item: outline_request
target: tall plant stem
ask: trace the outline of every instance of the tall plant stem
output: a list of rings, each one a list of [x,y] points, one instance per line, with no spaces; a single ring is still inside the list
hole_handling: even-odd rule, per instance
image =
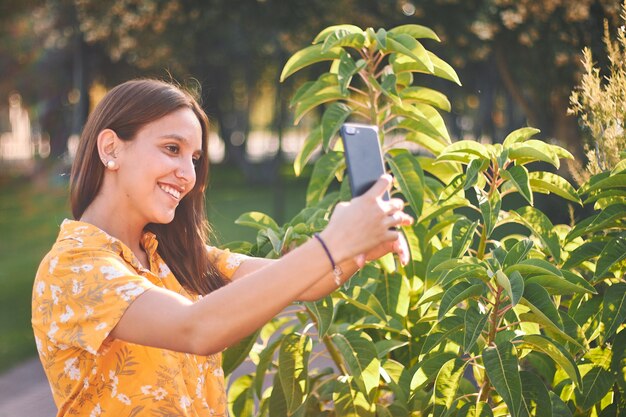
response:
[[[487,346],[494,344],[498,329],[499,320],[500,314],[500,309],[501,297],[503,289],[499,284],[495,295],[494,308],[491,313],[491,324],[488,336],[487,342]],[[485,373],[485,379],[481,388],[480,396],[478,401],[485,401],[488,399],[491,389],[491,384],[489,378]]]
[[[341,357],[339,353],[328,336],[323,336],[321,339],[330,355],[337,368],[345,375],[348,375],[348,372]],[[306,308],[306,310],[311,320],[311,321],[315,323],[317,329],[319,330],[319,324],[317,319],[315,315],[311,312],[309,308]]]

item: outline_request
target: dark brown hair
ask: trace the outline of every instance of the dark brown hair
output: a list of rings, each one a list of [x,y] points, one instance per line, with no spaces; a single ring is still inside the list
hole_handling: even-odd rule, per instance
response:
[[[134,139],[137,133],[143,126],[182,108],[189,108],[194,112],[202,127],[202,148],[203,154],[196,166],[196,182],[194,188],[181,200],[172,223],[166,224],[149,224],[146,229],[156,234],[159,242],[158,252],[183,287],[198,294],[205,295],[225,285],[224,279],[210,262],[205,245],[211,230],[206,217],[204,192],[208,181],[208,119],[201,107],[191,94],[167,82],[149,79],[127,81],[110,90],[91,113],[83,130],[71,172],[70,188],[72,212],[75,219],[79,219],[98,193],[102,183],[105,168],[99,156],[97,145],[97,137],[102,130],[111,129],[123,140],[129,141]]]

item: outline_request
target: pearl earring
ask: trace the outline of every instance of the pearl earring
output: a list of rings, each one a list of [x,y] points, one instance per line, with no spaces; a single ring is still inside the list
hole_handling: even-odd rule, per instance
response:
[[[116,162],[113,160],[109,160],[106,162],[106,166],[107,168],[112,170],[113,169],[116,167]]]

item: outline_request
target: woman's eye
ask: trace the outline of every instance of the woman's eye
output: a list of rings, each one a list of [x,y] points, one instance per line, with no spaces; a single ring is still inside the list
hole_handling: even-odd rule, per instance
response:
[[[169,152],[176,154],[177,154],[179,149],[178,146],[174,145],[167,145],[166,148]]]

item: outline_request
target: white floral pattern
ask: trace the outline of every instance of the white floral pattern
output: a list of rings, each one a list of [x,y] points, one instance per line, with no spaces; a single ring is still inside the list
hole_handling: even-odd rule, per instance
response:
[[[157,245],[155,236],[147,232],[143,243],[149,255],[151,270],[139,269],[138,262],[130,250],[118,240],[89,224],[73,221],[64,221],[56,243],[39,268],[33,289],[32,321],[38,352],[51,386],[55,401],[63,416],[80,415],[93,417],[126,415],[139,406],[142,410],[141,415],[212,416],[226,416],[226,395],[220,354],[205,357],[142,346],[108,339],[108,335],[131,302],[150,287],[161,286],[195,300],[197,296],[189,295],[181,286],[156,251]],[[246,257],[208,246],[207,251],[210,260],[223,275],[228,280]]]

